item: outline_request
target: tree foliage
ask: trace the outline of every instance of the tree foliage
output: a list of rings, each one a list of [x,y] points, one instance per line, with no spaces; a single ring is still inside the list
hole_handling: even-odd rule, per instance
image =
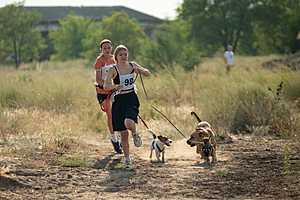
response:
[[[62,60],[73,59],[81,58],[82,57],[83,47],[83,42],[87,35],[88,30],[92,21],[82,17],[71,14],[59,21],[59,25],[60,25],[59,29],[54,31],[50,32],[50,38],[53,40],[55,52],[54,59]]]
[[[256,46],[260,52],[267,53],[288,53],[297,51],[300,47],[299,41],[297,41],[297,36],[300,30],[300,0],[262,0],[260,5],[257,10],[256,15],[256,29],[255,27]]]
[[[182,5],[181,9],[179,11],[180,17],[191,22],[192,26],[192,36],[198,40],[200,47],[205,49],[209,52],[213,52],[221,46],[225,49],[228,44],[232,44],[235,51],[241,39],[245,36],[251,34],[252,30],[251,21],[253,10],[255,7],[255,0],[243,0],[239,1],[231,0],[185,0]]]
[[[133,19],[130,19],[128,15],[126,13],[122,12],[115,12],[111,15],[113,16],[105,17],[102,21],[103,38],[108,38],[113,41],[114,45],[116,45],[123,44],[127,46],[129,50],[129,55],[131,59],[135,59],[139,53],[147,37],[144,32],[142,27],[140,26],[138,22]]]
[[[15,4],[11,4],[0,9],[0,48],[1,52],[0,55],[2,60],[6,59],[10,57],[14,60],[16,68],[24,61],[29,61],[34,59],[38,59],[40,51],[44,48],[44,42],[39,31],[35,27],[36,24],[39,18],[39,14],[35,12],[30,12],[26,11],[22,5]]]
[[[226,48],[227,44],[232,44],[235,51],[238,48],[240,52],[249,53],[263,53],[278,52],[280,53],[294,51],[300,46],[295,45],[296,41],[296,36],[299,32],[300,10],[300,0],[242,0],[238,1],[234,0],[185,0],[179,10],[179,17],[192,24],[191,33],[192,37],[197,40],[200,48],[208,53],[213,53],[221,47]]]
[[[102,39],[104,38],[103,33],[102,27],[100,22],[92,22],[88,30],[85,38],[84,38],[82,42],[83,46],[83,50],[82,55],[84,58],[88,60],[89,64],[95,61],[95,59],[100,52],[100,48],[99,44]]]
[[[99,53],[99,44],[102,39],[107,38],[111,40],[115,46],[121,44],[126,45],[129,49],[130,55],[129,53],[130,59],[135,59],[139,53],[143,42],[147,37],[143,31],[142,27],[136,21],[129,18],[128,15],[122,12],[115,12],[110,16],[103,18],[102,22],[89,21],[77,16],[69,16],[60,22],[61,28],[50,35],[54,41],[55,48],[57,52],[57,57],[66,59],[82,57],[87,59],[89,62],[93,62]]]
[[[165,67],[163,66],[171,67],[177,64],[182,66],[186,69],[193,69],[194,65],[198,64],[200,56],[193,41],[189,40],[189,28],[188,24],[180,20],[174,21],[168,21],[159,26],[155,32],[154,30],[154,41],[148,41],[146,45],[144,45],[144,58],[145,62],[152,66]]]

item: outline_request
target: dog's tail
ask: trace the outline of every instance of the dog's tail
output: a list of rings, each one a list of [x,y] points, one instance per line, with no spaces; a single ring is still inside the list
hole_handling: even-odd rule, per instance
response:
[[[154,140],[156,137],[157,137],[155,133],[150,129],[147,129],[149,133],[151,133],[153,137]]]
[[[193,111],[192,110],[191,115],[193,116],[198,120],[196,121],[201,122],[202,121],[197,114]]]

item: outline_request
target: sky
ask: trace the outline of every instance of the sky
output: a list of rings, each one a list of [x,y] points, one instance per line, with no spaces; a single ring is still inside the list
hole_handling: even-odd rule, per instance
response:
[[[184,0],[25,0],[25,6],[125,6],[147,14],[163,19],[174,19],[176,16],[176,9]],[[0,7],[16,2],[21,2],[18,0],[0,0]]]

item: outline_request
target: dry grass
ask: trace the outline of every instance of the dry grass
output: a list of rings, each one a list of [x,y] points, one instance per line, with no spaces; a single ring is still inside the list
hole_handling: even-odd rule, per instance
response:
[[[32,138],[38,138],[36,146],[43,149],[48,149],[52,151],[61,151],[61,149],[76,149],[78,138],[88,134],[99,133],[106,137],[107,132],[105,115],[99,109],[95,96],[93,84],[94,76],[92,67],[86,67],[83,60],[60,63],[50,62],[38,64],[23,65],[21,70],[16,71],[6,67],[1,68],[0,91],[0,133],[1,143],[11,143],[17,135],[22,136],[32,144]],[[269,57],[237,57],[235,66],[230,74],[226,74],[223,62],[220,58],[207,58],[191,72],[186,72],[179,66],[174,67],[174,70],[165,69],[158,72],[151,77],[144,80],[149,99],[145,98],[139,78],[137,82],[141,104],[140,113],[156,132],[164,132],[168,135],[177,135],[174,128],[152,109],[150,105],[156,105],[161,111],[165,113],[174,124],[187,135],[193,129],[196,122],[190,115],[190,111],[196,111],[203,120],[208,120],[219,130],[229,131],[235,119],[237,108],[242,99],[237,98],[240,91],[260,91],[264,94],[272,95],[267,88],[275,90],[280,81],[284,82],[282,103],[286,105],[290,112],[288,117],[293,119],[293,131],[299,127],[299,108],[300,80],[299,72],[294,72],[283,68],[271,71],[262,68],[263,62],[276,56]],[[256,132],[262,127],[265,133],[265,124],[258,124],[251,128]],[[248,103],[249,111],[257,110]],[[255,101],[258,99],[253,99],[253,106],[257,106]],[[256,116],[254,112],[249,116]]]

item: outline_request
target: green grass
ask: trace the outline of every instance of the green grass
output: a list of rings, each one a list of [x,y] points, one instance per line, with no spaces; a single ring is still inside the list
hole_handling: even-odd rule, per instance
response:
[[[219,177],[226,177],[228,174],[228,170],[224,169],[225,170],[218,170],[216,171],[216,175]]]
[[[58,158],[58,162],[61,166],[66,167],[89,167],[91,165],[88,161],[87,159],[80,155],[73,155],[71,156],[63,156]]]

